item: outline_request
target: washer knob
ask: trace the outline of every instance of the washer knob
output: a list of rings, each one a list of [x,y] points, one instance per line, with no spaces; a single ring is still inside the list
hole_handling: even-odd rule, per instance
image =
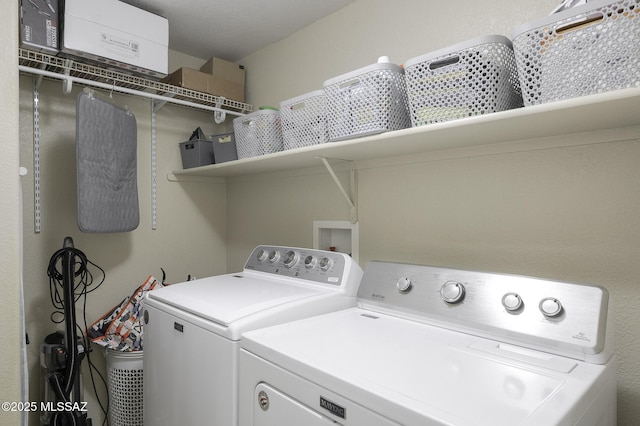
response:
[[[268,253],[266,250],[262,249],[257,253],[257,258],[259,261],[263,261],[267,259],[268,257]]]
[[[562,311],[563,307],[559,300],[551,297],[548,297],[541,300],[539,304],[539,309],[545,316],[550,317],[555,317],[559,315]]]
[[[410,291],[412,287],[412,283],[410,279],[407,277],[402,277],[397,280],[396,286],[399,292],[402,293],[406,293]]]
[[[451,304],[456,304],[462,301],[465,295],[465,288],[463,284],[458,282],[452,281],[448,281],[441,286],[440,293],[442,298],[446,303]]]
[[[297,263],[299,259],[299,255],[295,251],[289,250],[291,251],[287,251],[284,255],[283,262],[286,268],[292,268]]]
[[[523,303],[521,297],[516,293],[511,292],[505,294],[502,299],[502,303],[505,309],[510,312],[516,311],[522,307]]]
[[[272,250],[269,254],[268,257],[269,262],[274,263],[275,263],[279,260],[280,256],[280,252],[276,250]]]
[[[332,266],[333,262],[330,258],[326,257],[324,257],[320,260],[319,265],[322,271],[326,271]]]
[[[305,267],[309,269],[314,267],[316,265],[317,261],[317,260],[314,256],[310,255],[306,257],[304,261]]]

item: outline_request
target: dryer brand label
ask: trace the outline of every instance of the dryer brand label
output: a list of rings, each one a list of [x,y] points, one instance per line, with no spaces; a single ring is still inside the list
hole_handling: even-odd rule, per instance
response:
[[[182,333],[183,331],[184,333],[184,327],[183,325],[176,322],[174,322],[174,329]]]
[[[329,411],[330,413],[343,419],[346,419],[346,409],[332,402],[327,400],[321,396],[320,397],[320,407],[321,407]]]

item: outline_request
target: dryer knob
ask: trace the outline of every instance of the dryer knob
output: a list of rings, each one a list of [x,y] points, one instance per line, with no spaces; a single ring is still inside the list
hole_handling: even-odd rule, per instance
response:
[[[449,281],[441,286],[440,293],[442,298],[446,303],[451,304],[456,304],[460,302],[464,299],[465,293],[465,288],[463,284],[458,282],[453,281]]]
[[[502,299],[502,303],[504,307],[507,311],[512,312],[516,311],[521,308],[523,304],[520,296],[516,293],[511,292],[505,294]]]
[[[399,292],[402,293],[406,293],[410,291],[412,286],[412,284],[411,280],[407,277],[402,277],[397,280],[396,286]]]
[[[550,317],[555,317],[559,315],[562,311],[563,307],[559,300],[551,297],[548,297],[541,300],[539,304],[539,309],[545,316]]]

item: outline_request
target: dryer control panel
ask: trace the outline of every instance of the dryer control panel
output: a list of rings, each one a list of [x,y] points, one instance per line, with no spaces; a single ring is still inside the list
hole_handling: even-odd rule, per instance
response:
[[[358,303],[371,310],[389,311],[405,314],[407,318],[462,332],[581,359],[591,358],[605,361],[608,355],[604,354],[606,331],[608,320],[608,291],[602,287],[553,281],[535,278],[503,274],[470,271],[418,265],[374,261],[367,265],[358,292]]]
[[[360,268],[349,256],[344,253],[312,249],[276,246],[257,246],[245,263],[244,269],[286,277],[291,277],[334,286],[342,286],[355,280],[358,286],[362,272]]]

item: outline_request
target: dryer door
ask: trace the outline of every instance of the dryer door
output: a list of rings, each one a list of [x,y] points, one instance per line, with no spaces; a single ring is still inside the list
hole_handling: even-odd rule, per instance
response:
[[[289,396],[264,383],[260,383],[254,390],[253,421],[253,426],[297,426],[301,425],[310,426],[326,426],[330,425],[335,426],[340,424],[300,403]]]

